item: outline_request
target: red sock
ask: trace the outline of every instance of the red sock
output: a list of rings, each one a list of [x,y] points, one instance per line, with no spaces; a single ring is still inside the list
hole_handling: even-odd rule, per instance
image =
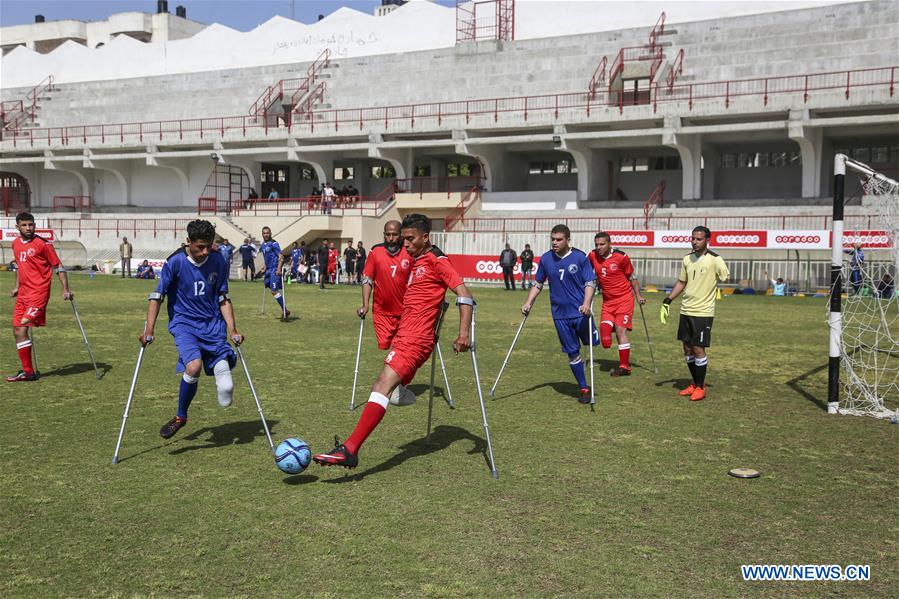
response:
[[[625,369],[630,370],[629,358],[630,350],[630,344],[628,343],[626,344],[619,344],[619,355],[620,367]]]
[[[24,372],[28,374],[33,374],[34,372],[31,354],[32,346],[32,340],[27,340],[17,344],[17,350]]]
[[[360,447],[377,426],[385,415],[388,402],[388,398],[380,393],[372,392],[370,397],[364,408],[359,420],[353,432],[347,439],[344,444],[346,448],[350,453],[357,454]]]

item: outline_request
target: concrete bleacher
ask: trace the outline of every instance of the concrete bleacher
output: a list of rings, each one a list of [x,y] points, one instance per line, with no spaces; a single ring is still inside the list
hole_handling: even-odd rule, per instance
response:
[[[604,55],[612,62],[620,47],[646,45],[650,26],[625,30],[509,42],[485,42],[445,49],[367,56],[337,60],[335,68],[329,70],[326,106],[337,109],[585,91],[592,72]],[[666,60],[673,60],[679,48],[686,52],[682,80],[696,82],[799,74],[892,65],[899,54],[899,3],[884,0],[696,22],[670,24],[661,40],[666,47]],[[309,62],[279,65],[60,85],[41,103],[37,125],[48,127],[83,124],[103,124],[242,115],[266,87],[280,79],[304,76]],[[2,89],[2,99],[22,98],[28,89]],[[676,8],[668,19],[676,19]]]

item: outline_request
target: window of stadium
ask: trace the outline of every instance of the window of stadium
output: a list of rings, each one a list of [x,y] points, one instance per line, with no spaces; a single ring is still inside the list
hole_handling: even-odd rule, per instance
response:
[[[478,168],[477,164],[469,163],[447,163],[446,168],[446,176],[451,177],[459,176],[464,177],[476,176],[478,173]]]
[[[354,167],[334,167],[333,172],[333,180],[343,180],[354,179],[354,175],[355,171]]]
[[[796,166],[801,165],[801,154],[797,152],[745,152],[743,153],[722,153],[720,156],[720,168],[752,168]]]
[[[371,178],[396,178],[396,174],[395,169],[391,166],[372,166],[370,173]]]
[[[414,177],[431,177],[431,169],[430,165],[416,165],[414,171]]]
[[[658,156],[656,157],[623,157],[619,159],[619,172],[644,172],[652,170],[676,170],[680,168],[680,161],[678,156]]]
[[[313,169],[308,167],[302,167],[299,169],[300,175],[300,180],[314,180],[317,178]]]
[[[566,160],[561,160],[557,161],[549,161],[529,162],[528,172],[530,175],[551,174],[573,174],[577,173],[577,167],[572,161]]]

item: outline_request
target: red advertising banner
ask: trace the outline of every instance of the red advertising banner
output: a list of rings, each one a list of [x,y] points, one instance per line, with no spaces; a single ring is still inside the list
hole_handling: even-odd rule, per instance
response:
[[[14,228],[4,228],[0,230],[0,240],[5,241],[12,241],[20,237],[18,230]],[[36,229],[35,233],[46,240],[51,242],[55,241],[55,235],[52,229]]]
[[[497,257],[484,255],[469,255],[453,254],[448,256],[457,272],[465,279],[474,279],[503,280],[502,270]],[[521,273],[521,265],[519,261],[514,268],[514,274],[518,277]],[[539,261],[539,257],[535,256],[534,265],[532,272],[536,272],[536,268]]]

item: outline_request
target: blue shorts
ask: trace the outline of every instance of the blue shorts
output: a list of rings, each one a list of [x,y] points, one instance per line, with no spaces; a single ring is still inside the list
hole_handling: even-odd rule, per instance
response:
[[[264,285],[272,291],[277,291],[282,289],[283,283],[282,278],[278,275],[272,270],[266,270],[264,277]]]
[[[179,355],[176,371],[180,373],[185,371],[186,364],[197,359],[202,359],[206,375],[214,375],[213,369],[216,363],[223,359],[227,360],[231,369],[236,366],[237,357],[227,340],[225,335],[211,339],[198,336],[195,332],[179,327],[172,332]]]
[[[580,352],[581,345],[588,345],[590,336],[589,329],[592,317],[588,316],[580,316],[580,317],[565,319],[554,319],[554,323],[561,343],[562,351],[571,356]],[[594,322],[593,329],[593,345],[598,346],[600,342],[599,333]]]

